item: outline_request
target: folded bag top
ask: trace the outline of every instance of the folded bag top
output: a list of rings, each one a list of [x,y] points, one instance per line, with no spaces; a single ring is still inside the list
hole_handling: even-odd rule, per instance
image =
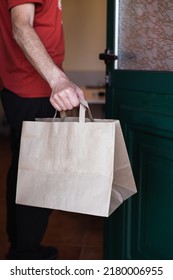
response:
[[[127,199],[137,192],[135,183],[121,128],[120,124],[118,120],[99,119],[93,119],[89,106],[85,100],[80,100],[79,117],[67,117],[63,111],[60,118],[55,118],[38,119],[32,122],[27,121],[23,122],[19,160],[17,186],[16,203],[20,204],[61,210],[80,213],[107,217]],[[89,119],[84,116],[88,111]]]

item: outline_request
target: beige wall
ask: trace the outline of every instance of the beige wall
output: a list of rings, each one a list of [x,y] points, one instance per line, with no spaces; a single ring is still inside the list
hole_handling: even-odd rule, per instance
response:
[[[98,59],[99,53],[104,51],[106,46],[106,0],[62,0],[63,10],[63,19],[65,36],[66,52],[64,67],[65,71],[104,71],[105,67],[104,63]]]

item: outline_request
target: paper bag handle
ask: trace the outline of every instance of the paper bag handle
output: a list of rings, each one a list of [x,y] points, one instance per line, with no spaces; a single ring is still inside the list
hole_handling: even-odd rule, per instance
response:
[[[87,110],[89,118],[90,118],[91,122],[94,122],[94,119],[92,115],[91,111],[87,102],[85,99],[80,99],[79,115],[79,121],[80,123],[84,123],[85,121],[85,116],[86,110]]]
[[[85,118],[86,110],[87,110],[89,118],[90,118],[91,122],[94,122],[94,119],[92,115],[91,111],[87,102],[85,99],[80,99],[79,114],[79,122],[81,123],[85,123]],[[60,111],[60,115],[61,121],[64,121],[66,117],[66,112],[64,111]],[[57,110],[56,110],[53,120],[54,121],[56,117],[57,113]]]

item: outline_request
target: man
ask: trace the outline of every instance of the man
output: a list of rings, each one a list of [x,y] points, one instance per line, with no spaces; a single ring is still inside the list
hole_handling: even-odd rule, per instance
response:
[[[41,246],[41,242],[45,232],[51,210],[19,205],[15,205],[15,199],[18,161],[21,130],[23,120],[33,120],[37,117],[52,117],[56,108],[58,111],[65,110],[70,110],[79,105],[79,98],[83,98],[83,92],[65,76],[62,70],[62,64],[64,57],[64,43],[62,25],[62,20],[61,1],[55,0],[1,0],[0,5],[0,66],[1,94],[1,98],[6,116],[11,128],[11,137],[12,161],[7,178],[7,231],[9,238],[10,247],[7,258],[10,259],[52,259],[56,257],[58,251],[54,248]]]

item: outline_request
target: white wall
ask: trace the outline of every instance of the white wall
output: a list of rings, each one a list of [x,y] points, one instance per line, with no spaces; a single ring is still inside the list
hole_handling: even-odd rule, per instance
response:
[[[83,75],[95,72],[105,72],[105,67],[104,62],[98,59],[99,53],[104,51],[106,47],[106,0],[62,0],[63,10],[63,18],[65,41],[65,50],[66,52],[64,64],[64,70],[69,73],[74,72],[77,74],[82,71],[85,73]]]

